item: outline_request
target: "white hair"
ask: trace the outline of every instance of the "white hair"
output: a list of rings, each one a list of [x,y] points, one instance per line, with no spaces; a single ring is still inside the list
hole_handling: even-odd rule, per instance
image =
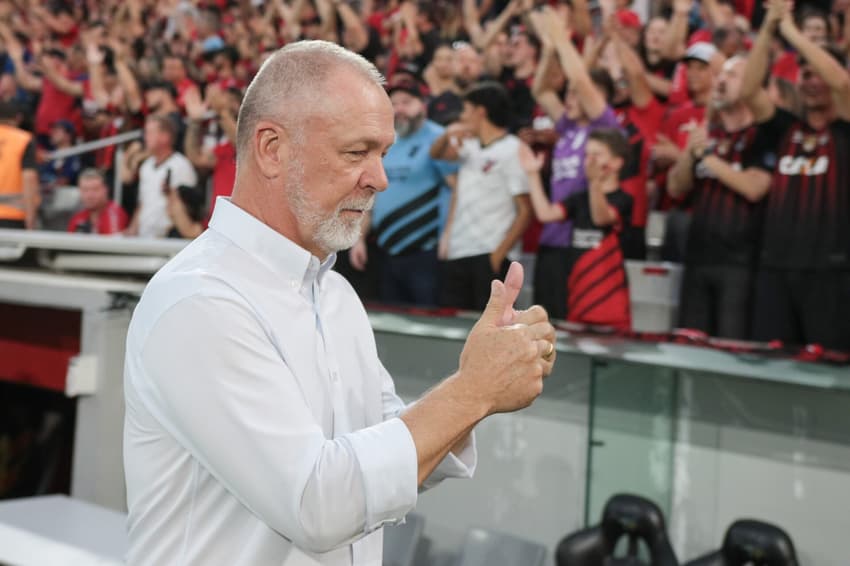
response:
[[[273,53],[263,64],[247,88],[238,114],[236,139],[237,163],[250,152],[251,143],[257,123],[264,119],[274,120],[284,126],[295,141],[303,144],[303,119],[314,111],[316,103],[321,103],[324,99],[321,93],[326,81],[333,71],[341,67],[352,70],[379,86],[384,85],[385,79],[373,64],[361,56],[334,43],[318,40],[294,42]]]

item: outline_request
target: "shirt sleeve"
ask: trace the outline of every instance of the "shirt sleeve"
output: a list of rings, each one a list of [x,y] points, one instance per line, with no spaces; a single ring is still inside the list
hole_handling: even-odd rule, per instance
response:
[[[516,150],[513,155],[506,156],[503,162],[505,174],[509,192],[512,196],[516,196],[529,193],[528,176],[522,168],[519,158],[519,144],[515,145]]]
[[[554,128],[557,133],[562,136],[567,132],[577,127],[577,123],[573,120],[571,120],[566,116],[565,112],[556,122]]]
[[[777,108],[773,116],[766,121],[756,125],[756,132],[754,138],[742,159],[742,168],[757,167],[771,173],[775,170],[778,162],[778,154],[779,146],[784,136],[795,120],[794,116],[785,110]]]
[[[235,497],[267,525],[303,549],[320,553],[345,545],[390,522],[399,521],[414,505],[417,498],[417,457],[412,438],[405,424],[397,417],[332,439],[326,438],[302,394],[299,383],[251,309],[234,290],[222,289],[181,299],[154,322],[129,361],[128,379],[151,413],[174,438]]]
[[[27,145],[23,154],[21,163],[22,169],[37,169],[38,167],[36,152],[36,144],[33,138]]]
[[[449,453],[431,474],[426,479],[422,486],[422,490],[427,490],[437,485],[445,479],[450,478],[472,478],[477,464],[477,451],[474,432],[471,432],[466,444],[459,454]],[[402,399],[396,394],[393,381],[386,369],[381,365],[383,412],[385,420],[400,416],[406,407]]]
[[[459,169],[459,164],[455,162],[451,162],[443,160],[434,160],[434,165],[439,173],[444,179],[448,176],[457,173]]]
[[[560,202],[558,203],[560,206],[564,214],[564,220],[575,219],[576,212],[581,205],[580,199],[584,199],[586,203],[588,196],[587,191],[581,189],[581,191],[573,193],[568,196]]]
[[[590,122],[589,128],[592,129],[607,127],[619,128],[620,126],[615,114],[613,110],[610,106],[606,106],[602,114]]]
[[[197,175],[194,168],[188,160],[180,159],[174,162],[171,166],[171,187],[177,187],[183,185],[191,187],[196,187],[198,183]]]
[[[605,195],[610,206],[614,208],[618,216],[618,220],[614,226],[615,230],[622,230],[625,225],[630,222],[632,213],[633,198],[627,193],[621,189],[607,195]]]

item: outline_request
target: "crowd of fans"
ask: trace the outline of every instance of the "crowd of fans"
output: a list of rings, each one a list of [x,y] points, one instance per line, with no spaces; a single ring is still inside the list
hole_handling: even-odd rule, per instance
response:
[[[72,231],[191,238],[203,232],[217,197],[229,195],[235,174],[235,129],[241,96],[257,69],[276,48],[303,39],[333,40],[370,59],[384,73],[395,112],[397,141],[384,161],[390,190],[379,193],[361,241],[338,261],[368,297],[396,303],[480,309],[489,293],[488,282],[523,251],[536,254],[533,298],[558,318],[625,329],[631,323],[625,259],[646,259],[646,228],[650,210],[668,211],[664,258],[685,264],[680,325],[724,337],[809,343],[850,350],[850,167],[850,78],[843,58],[850,45],[850,1],[815,1],[796,6],[783,0],[679,0],[652,2],[645,18],[632,10],[628,0],[444,0],[419,2],[390,0],[52,0],[44,3],[0,0],[0,144],[0,226],[39,227],[38,203],[61,186],[79,186],[83,208],[67,228]],[[53,159],[52,151],[142,128],[143,139],[81,155]],[[122,184],[121,203],[110,201],[110,187]]]

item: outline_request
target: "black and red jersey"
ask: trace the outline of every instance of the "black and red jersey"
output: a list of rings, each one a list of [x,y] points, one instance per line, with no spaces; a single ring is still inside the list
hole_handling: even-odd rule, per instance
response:
[[[632,197],[633,201],[631,224],[637,227],[646,227],[648,211],[648,202],[647,185],[649,177],[650,150],[655,141],[656,135],[661,125],[667,108],[653,97],[649,104],[642,108],[629,104],[614,108],[615,114],[629,142],[631,153],[620,174],[620,182],[622,189]]]
[[[631,325],[629,297],[624,261],[618,234],[631,216],[632,197],[621,189],[606,194],[607,201],[616,211],[620,219],[615,225],[602,227],[595,225],[592,218],[588,190],[574,193],[562,202],[567,218],[573,222],[573,231],[570,252],[572,266],[567,282],[568,300],[567,309],[569,321],[629,329]]]
[[[822,129],[815,130],[805,122],[782,110],[777,110],[774,116],[763,124],[761,134],[779,141],[773,180],[766,204],[760,263],[766,267],[785,269],[850,269],[850,157],[850,122],[837,119]]]
[[[714,178],[700,162],[694,169],[694,183],[689,200],[693,211],[687,246],[686,261],[690,264],[753,265],[757,257],[763,219],[763,202],[753,203]],[[775,140],[759,133],[762,128],[756,124],[734,132],[727,132],[720,124],[710,128],[708,147],[712,153],[740,171],[753,167],[757,167],[772,173],[776,163],[775,150]]]

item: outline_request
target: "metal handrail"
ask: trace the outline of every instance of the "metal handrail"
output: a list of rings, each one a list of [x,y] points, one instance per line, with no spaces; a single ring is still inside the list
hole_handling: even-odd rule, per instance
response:
[[[118,235],[106,235],[84,234],[32,230],[0,229],[0,247],[23,246],[27,248],[84,252],[115,253],[129,255],[144,255],[168,257],[175,255],[188,244],[190,240],[180,239],[125,237]]]
[[[48,160],[60,159],[94,151],[113,145],[141,139],[143,130],[139,129],[126,132],[100,139],[81,143],[71,147],[57,150],[52,152],[47,155]]]
[[[121,144],[143,138],[142,137],[143,130],[138,129],[122,133],[112,136],[78,144],[74,146],[57,150],[52,152],[47,155],[47,160],[52,160],[61,159],[99,150],[114,145],[118,145],[114,158],[113,200],[120,204],[122,199],[122,193],[121,170],[123,158],[123,151]]]

